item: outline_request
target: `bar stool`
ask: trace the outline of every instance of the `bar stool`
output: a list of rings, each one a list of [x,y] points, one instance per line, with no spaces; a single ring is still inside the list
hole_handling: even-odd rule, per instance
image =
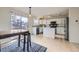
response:
[[[23,40],[24,39],[23,45],[24,43],[23,47],[23,51],[25,51],[25,44],[27,43],[27,52],[29,52],[29,48],[31,47],[31,37],[30,33],[27,33],[22,36],[24,36]],[[27,37],[27,42],[26,40],[26,35]]]

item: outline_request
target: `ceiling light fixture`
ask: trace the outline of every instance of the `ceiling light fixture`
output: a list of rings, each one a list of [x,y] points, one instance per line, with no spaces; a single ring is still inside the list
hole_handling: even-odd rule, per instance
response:
[[[29,7],[29,17],[31,17],[31,7]]]

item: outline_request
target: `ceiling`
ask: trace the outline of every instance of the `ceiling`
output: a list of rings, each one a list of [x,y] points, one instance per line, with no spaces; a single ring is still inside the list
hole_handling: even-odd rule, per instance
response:
[[[50,15],[62,14],[63,15],[68,13],[68,8],[66,7],[32,7],[31,10],[31,14],[34,16],[39,17],[43,16]],[[27,7],[12,7],[15,9],[25,13],[29,14],[29,8]]]

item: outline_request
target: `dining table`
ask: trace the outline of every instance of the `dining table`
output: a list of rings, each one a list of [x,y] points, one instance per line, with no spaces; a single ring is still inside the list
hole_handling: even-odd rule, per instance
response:
[[[31,36],[29,30],[8,30],[6,31],[0,31],[0,40],[1,40],[11,37],[18,36],[18,47],[20,47],[21,43],[21,35],[23,35],[23,48],[22,49],[24,53],[26,50],[26,42],[27,44],[27,52],[29,52],[29,46],[31,45]],[[1,43],[0,45],[0,53],[1,51]],[[27,35],[27,39],[26,38]],[[27,42],[25,41],[27,40]],[[30,42],[30,45],[29,44]]]

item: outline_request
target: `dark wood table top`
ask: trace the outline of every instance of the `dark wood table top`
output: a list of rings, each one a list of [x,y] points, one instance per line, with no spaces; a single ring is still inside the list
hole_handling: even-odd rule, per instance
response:
[[[22,34],[29,33],[29,31],[27,30],[11,30],[9,31],[0,31],[0,39],[2,39],[14,36]]]

